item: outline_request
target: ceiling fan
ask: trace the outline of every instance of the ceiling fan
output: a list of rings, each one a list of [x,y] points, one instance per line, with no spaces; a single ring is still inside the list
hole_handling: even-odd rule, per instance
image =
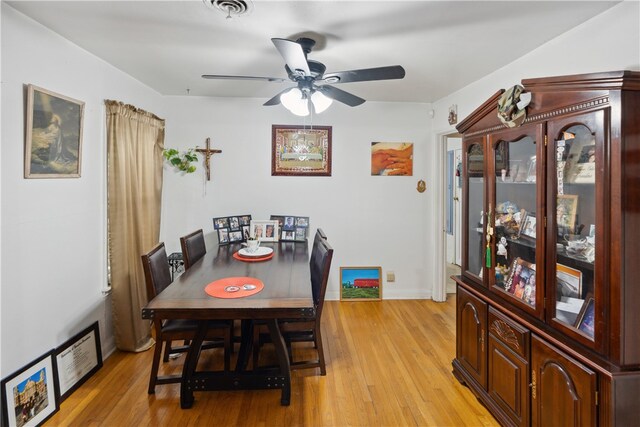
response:
[[[312,39],[303,37],[295,41],[279,38],[271,39],[277,49],[284,59],[289,80],[298,85],[280,92],[263,105],[267,106],[276,105],[281,103],[293,113],[302,116],[308,116],[310,105],[317,114],[323,111],[335,100],[352,107],[360,105],[366,100],[331,85],[344,83],[368,81],[398,79],[405,78],[405,69],[399,65],[364,69],[325,73],[326,69],[325,64],[306,58],[316,42]],[[204,74],[203,78],[210,79],[264,80],[274,82],[286,82],[286,78],[269,77],[218,75]]]

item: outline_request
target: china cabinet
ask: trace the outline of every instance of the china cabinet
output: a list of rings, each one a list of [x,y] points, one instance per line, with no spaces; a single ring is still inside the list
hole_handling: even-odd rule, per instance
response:
[[[501,424],[518,426],[611,425],[637,425],[637,409],[640,402],[640,210],[640,72],[624,71],[523,80],[513,99],[504,99],[513,92],[498,91],[456,127],[463,136],[463,250],[461,275],[457,277],[457,352],[453,364],[453,375],[470,388]],[[519,113],[520,121],[501,120],[497,111],[512,101],[512,107],[505,110]]]

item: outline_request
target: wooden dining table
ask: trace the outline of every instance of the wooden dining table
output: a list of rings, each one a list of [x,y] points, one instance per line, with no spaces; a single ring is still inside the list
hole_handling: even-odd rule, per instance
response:
[[[289,405],[291,390],[290,363],[284,340],[278,326],[278,319],[313,318],[314,312],[310,275],[308,246],[306,242],[284,242],[262,243],[263,247],[273,247],[273,259],[257,262],[246,262],[232,256],[243,247],[239,244],[219,245],[209,250],[203,258],[195,263],[145,306],[142,311],[143,319],[192,319],[198,321],[199,326],[186,357],[180,383],[180,403],[182,408],[190,408],[194,401],[193,391],[222,390],[281,389],[281,405]],[[235,369],[228,371],[197,371],[198,360],[206,332],[206,320],[227,319],[241,320],[241,341]],[[274,344],[278,363],[276,367],[248,370],[247,366],[252,344],[252,326],[254,320],[261,320],[267,324],[271,339]],[[230,299],[211,296],[205,291],[205,287],[212,282],[230,277],[249,277],[258,279],[264,283],[264,288],[254,295]]]

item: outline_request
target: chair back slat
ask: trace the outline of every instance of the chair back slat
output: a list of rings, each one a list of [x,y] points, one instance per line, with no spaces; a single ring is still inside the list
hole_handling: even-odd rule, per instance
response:
[[[333,249],[324,238],[319,238],[314,241],[314,247],[312,251],[310,263],[310,269],[311,281],[314,304],[316,308],[316,318],[320,318],[325,297],[333,253]]]
[[[148,299],[150,300],[165,289],[172,282],[170,270],[164,243],[162,241],[148,253],[141,256],[145,278]]]
[[[203,231],[204,230],[200,229],[180,238],[181,245],[185,270],[189,269],[192,265],[203,257],[206,253],[206,249]]]

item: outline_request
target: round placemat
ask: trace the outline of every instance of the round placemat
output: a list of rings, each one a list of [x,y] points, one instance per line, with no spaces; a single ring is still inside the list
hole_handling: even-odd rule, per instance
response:
[[[233,255],[234,258],[241,261],[248,262],[257,262],[266,261],[272,259],[274,255],[273,251],[268,255],[261,257],[250,257],[252,258],[245,257],[241,255],[237,252],[236,251]]]
[[[209,284],[205,287],[205,291],[208,295],[219,298],[240,298],[249,296],[260,292],[264,287],[264,283],[259,279],[251,277],[230,277],[218,280],[217,280]]]

